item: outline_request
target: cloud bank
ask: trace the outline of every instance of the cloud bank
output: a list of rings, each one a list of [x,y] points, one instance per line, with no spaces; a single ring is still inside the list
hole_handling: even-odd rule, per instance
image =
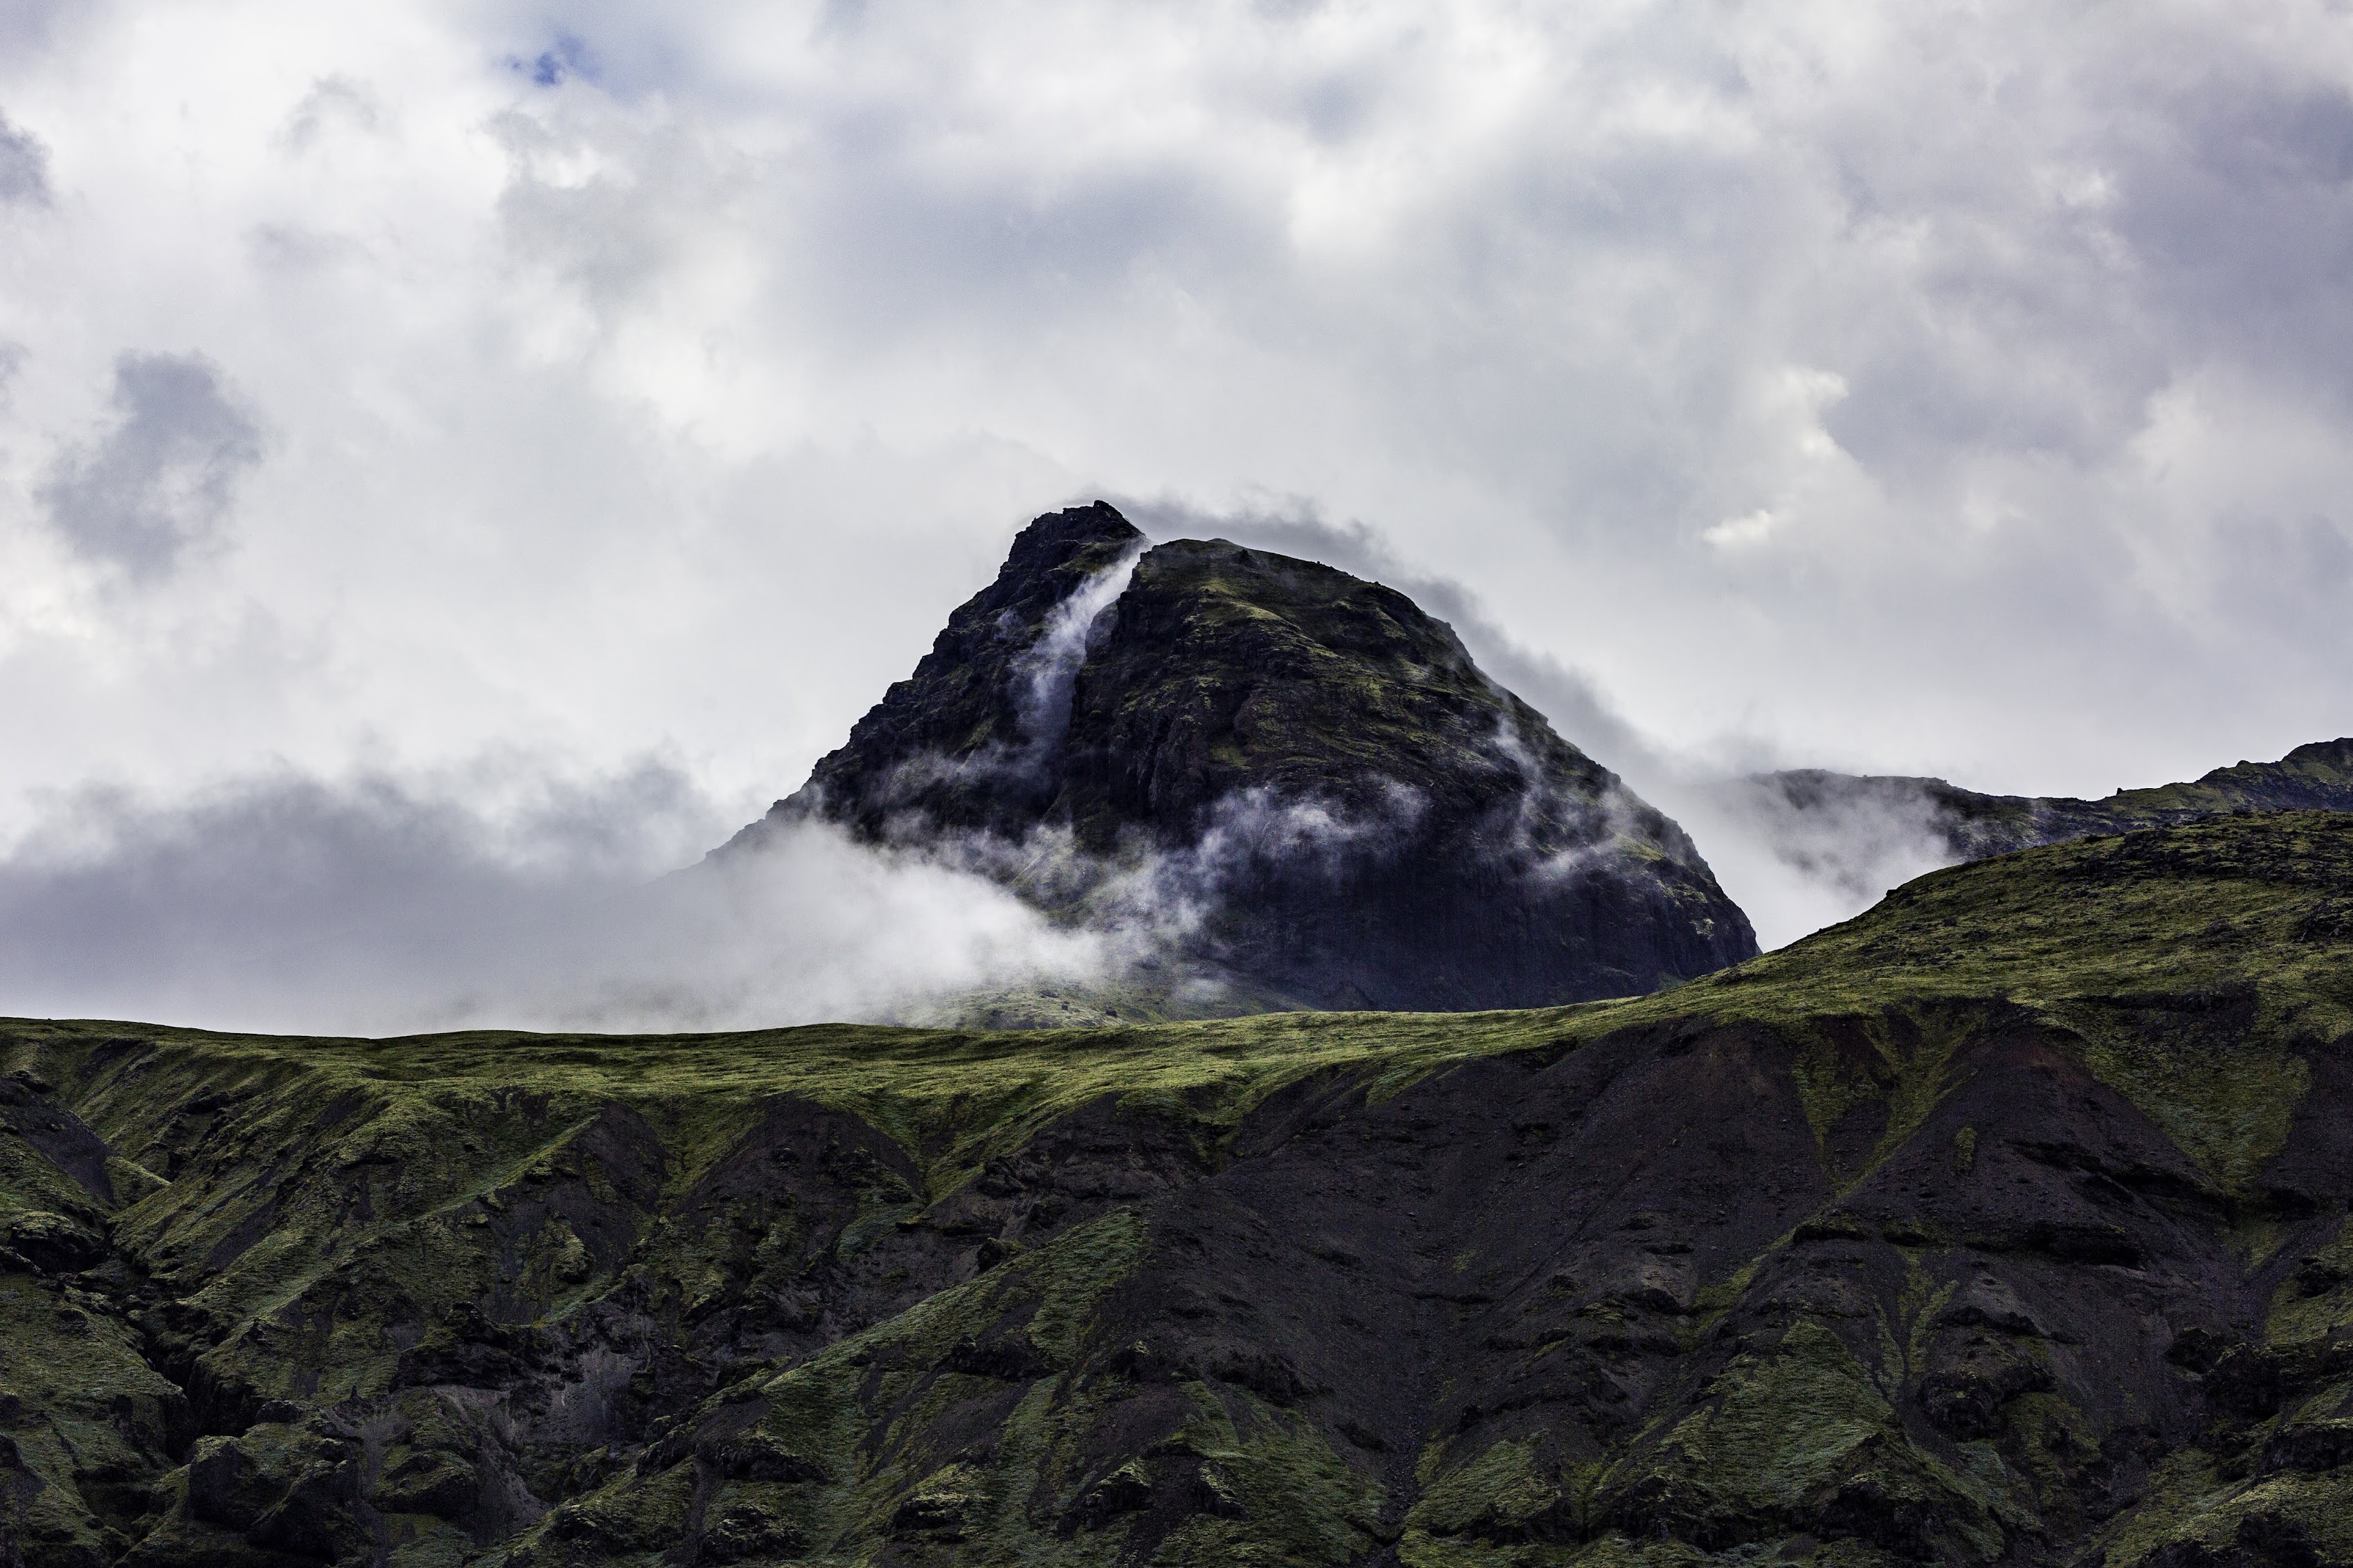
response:
[[[825,826],[802,823],[773,834],[758,851],[657,875],[683,831],[710,834],[708,808],[675,773],[650,766],[622,776],[551,787],[532,769],[501,781],[442,780],[438,790],[378,776],[330,784],[294,777],[256,781],[174,805],[96,795],[69,802],[0,864],[0,993],[23,1015],[134,1017],[224,1028],[379,1034],[476,1026],[679,1030],[925,1017],[962,995],[1001,987],[1101,980],[1118,959],[1104,935],[1057,929],[993,882],[922,856],[862,848]],[[482,809],[485,782],[522,785],[525,798],[497,813]]]

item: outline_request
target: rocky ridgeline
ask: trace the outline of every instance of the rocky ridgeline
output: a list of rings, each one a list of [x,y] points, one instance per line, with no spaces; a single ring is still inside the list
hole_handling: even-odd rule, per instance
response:
[[[844,1027],[665,1039],[467,1035],[380,1042],[249,1038],[112,1024],[0,1025],[0,1555],[37,1565],[1046,1563],[1525,1568],[2046,1563],[2158,1568],[2353,1564],[2353,817],[2250,816],[2039,849],[1923,878],[1863,918],[1705,981],[1603,1006],[1457,1017],[1289,1015],[1060,1034],[980,1035]]]
[[[1039,518],[1019,534],[997,581],[957,610],[911,679],[897,683],[798,790],[722,853],[744,853],[795,819],[827,818],[868,840],[913,847],[1000,878],[1047,910],[1131,935],[1158,975],[1154,1007],[1230,1012],[1284,1006],[1450,1010],[1537,1005],[1644,992],[1751,957],[1755,936],[1683,832],[1477,669],[1453,633],[1395,591],[1318,564],[1209,540],[1147,543],[1114,509],[1100,503]]]

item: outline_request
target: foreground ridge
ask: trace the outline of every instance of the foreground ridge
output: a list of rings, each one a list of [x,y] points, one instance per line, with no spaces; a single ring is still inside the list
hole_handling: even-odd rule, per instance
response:
[[[2288,812],[2070,843],[1932,874],[1858,920],[1713,978],[1628,1002],[1472,1016],[1307,1014],[1022,1036],[846,1027],[667,1038],[470,1034],[384,1041],[264,1038],[95,1022],[0,1025],[0,1530],[26,1563],[1255,1563],[1405,1565],[1755,1563],[2349,1563],[2353,1541],[2353,817]]]

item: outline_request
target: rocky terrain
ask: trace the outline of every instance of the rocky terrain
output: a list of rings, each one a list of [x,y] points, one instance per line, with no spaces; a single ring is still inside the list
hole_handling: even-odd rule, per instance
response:
[[[803,786],[721,853],[744,854],[795,820],[834,820],[868,841],[912,847],[999,878],[1058,917],[1126,932],[1144,952],[1151,1011],[1220,1013],[1281,1006],[1439,1010],[1538,1005],[1644,992],[1741,961],[1757,952],[1753,932],[1683,832],[1477,669],[1453,633],[1397,592],[1322,565],[1209,540],[1152,545],[1113,509],[1100,503],[1039,518],[1020,533],[997,581],[957,610],[911,679],[896,684]]]
[[[1744,803],[1788,826],[1863,813],[1916,824],[1938,840],[1954,860],[1968,860],[2078,837],[2194,821],[2217,814],[2289,810],[2353,810],[2353,737],[2301,745],[2275,763],[2244,763],[2212,770],[2194,782],[2118,791],[2103,800],[1997,795],[1966,790],[1934,777],[1853,775],[1821,770],[1794,770],[1754,775],[1734,786]]]
[[[96,1022],[0,1024],[0,1556],[39,1565],[1067,1563],[1505,1565],[2041,1563],[2159,1568],[2353,1563],[2353,816],[2276,813],[2080,840],[1934,873],[1854,921],[1725,973],[1641,998],[1510,1014],[1306,1014],[1012,1036],[851,1027],[659,1039],[475,1034],[383,1041],[248,1037]]]

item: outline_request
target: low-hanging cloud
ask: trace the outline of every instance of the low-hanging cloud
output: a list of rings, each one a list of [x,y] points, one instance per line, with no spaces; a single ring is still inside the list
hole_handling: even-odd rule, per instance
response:
[[[201,354],[124,353],[113,365],[112,423],[96,440],[61,452],[39,494],[52,522],[79,554],[119,567],[135,580],[160,578],[171,572],[186,553],[216,542],[228,521],[237,484],[263,458],[261,435],[254,417],[212,361]]]
[[[16,1015],[148,1018],[217,1027],[374,1034],[466,1026],[678,1030],[915,1017],[990,987],[1101,978],[1115,959],[1103,935],[1058,928],[995,883],[930,857],[854,844],[831,826],[801,822],[778,830],[755,850],[670,871],[680,844],[711,837],[712,810],[674,770],[652,765],[584,784],[527,772],[491,791],[482,780],[254,778],[173,805],[97,792],[62,804],[0,862],[0,996]],[[522,798],[501,812],[481,804],[493,792]]]
[[[1912,781],[1816,773],[1801,787],[1785,775],[1754,775],[1694,781],[1675,796],[1687,826],[1707,844],[1721,879],[1741,903],[1768,950],[1856,915],[1906,881],[1964,858],[1947,834],[1938,803]]]

